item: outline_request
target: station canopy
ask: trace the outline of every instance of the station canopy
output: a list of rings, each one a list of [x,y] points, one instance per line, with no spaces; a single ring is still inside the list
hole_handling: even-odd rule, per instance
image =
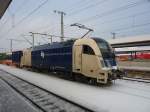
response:
[[[130,47],[145,46],[150,46],[150,35],[137,35],[139,36],[126,37],[122,37],[114,39],[111,39],[107,40],[111,45],[113,48],[117,48]]]
[[[8,7],[12,1],[13,0],[0,0],[0,19],[1,19],[5,12]]]

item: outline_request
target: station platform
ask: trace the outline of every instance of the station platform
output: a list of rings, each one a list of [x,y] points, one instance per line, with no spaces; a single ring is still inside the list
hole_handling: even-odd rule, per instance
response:
[[[120,69],[127,70],[132,70],[139,71],[150,72],[150,67],[145,67],[133,66],[119,66]]]
[[[6,83],[1,79],[0,80],[0,112],[38,112],[38,109],[35,107],[24,98],[14,90]],[[0,75],[4,75],[2,71],[0,69]]]
[[[150,61],[118,61],[117,63],[119,68],[121,69],[128,70],[142,71],[145,72],[150,72]]]

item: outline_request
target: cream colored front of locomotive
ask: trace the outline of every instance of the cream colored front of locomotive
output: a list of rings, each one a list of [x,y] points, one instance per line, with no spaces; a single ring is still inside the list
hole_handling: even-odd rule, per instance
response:
[[[80,39],[76,40],[73,46],[73,72],[82,74],[83,75],[87,77],[94,78],[96,78],[98,83],[107,83],[108,75],[109,72],[111,75],[111,69],[109,68],[104,68],[101,63],[102,61],[103,63],[103,59],[100,51],[97,44],[93,39],[87,38],[82,38],[84,39]],[[87,45],[91,47],[94,51],[95,55],[91,55],[85,54],[82,52],[82,47],[83,45]]]
[[[21,58],[21,62],[20,67],[25,67],[23,66],[27,67],[31,67],[31,49],[25,49],[24,51],[23,49],[23,54]]]

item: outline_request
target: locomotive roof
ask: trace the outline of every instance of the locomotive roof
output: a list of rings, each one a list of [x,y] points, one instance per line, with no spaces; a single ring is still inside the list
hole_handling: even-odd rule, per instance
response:
[[[22,51],[23,50],[19,50],[15,51],[12,51],[12,53],[21,53]]]
[[[45,44],[37,46],[36,46],[32,49],[33,51],[37,50],[48,49],[60,48],[64,47],[68,47],[68,46],[72,47],[75,40],[68,40],[64,42],[54,42],[50,44]]]
[[[101,38],[96,37],[92,37],[92,39],[93,39],[97,42],[104,42],[109,43],[107,41]]]

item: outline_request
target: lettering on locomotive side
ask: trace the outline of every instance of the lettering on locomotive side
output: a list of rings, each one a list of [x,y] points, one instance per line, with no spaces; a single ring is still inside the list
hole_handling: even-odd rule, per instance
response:
[[[43,51],[41,51],[41,56],[44,60],[45,55]]]

